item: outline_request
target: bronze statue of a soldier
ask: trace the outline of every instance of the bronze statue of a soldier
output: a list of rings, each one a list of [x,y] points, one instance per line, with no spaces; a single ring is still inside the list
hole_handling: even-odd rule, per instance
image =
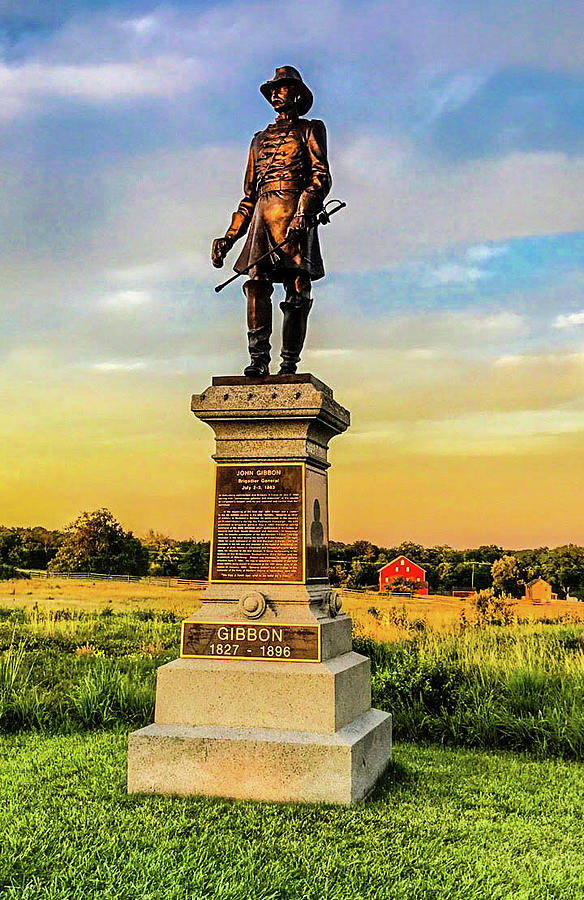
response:
[[[264,130],[256,133],[252,139],[244,181],[244,195],[224,237],[215,239],[212,248],[212,262],[215,267],[221,267],[225,257],[235,242],[247,232],[247,240],[233,268],[238,273],[249,272],[249,278],[242,287],[247,300],[248,345],[251,361],[244,371],[244,376],[262,378],[269,374],[273,283],[283,283],[286,299],[280,304],[283,314],[281,362],[279,375],[295,374],[306,335],[308,316],[312,305],[311,282],[324,276],[324,268],[317,235],[317,217],[331,188],[331,179],[327,157],[326,129],[322,121],[302,118],[312,106],[313,96],[297,70],[291,66],[276,68],[274,78],[261,85],[260,90],[277,113],[275,121]]]

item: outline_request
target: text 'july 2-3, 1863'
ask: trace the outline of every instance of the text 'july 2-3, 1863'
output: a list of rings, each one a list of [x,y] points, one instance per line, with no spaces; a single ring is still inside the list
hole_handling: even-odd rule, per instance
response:
[[[241,466],[218,464],[217,469],[212,554],[211,581],[302,582],[304,577],[304,520],[303,497],[303,466],[299,464],[272,466],[247,465]]]

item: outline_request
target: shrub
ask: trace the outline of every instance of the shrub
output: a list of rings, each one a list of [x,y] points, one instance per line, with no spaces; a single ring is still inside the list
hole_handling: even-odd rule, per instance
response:
[[[486,589],[475,594],[471,598],[476,611],[479,624],[486,625],[509,625],[513,623],[515,619],[513,608],[513,598],[504,594],[497,597],[492,589]]]
[[[13,566],[0,563],[0,580],[30,579],[30,574]]]

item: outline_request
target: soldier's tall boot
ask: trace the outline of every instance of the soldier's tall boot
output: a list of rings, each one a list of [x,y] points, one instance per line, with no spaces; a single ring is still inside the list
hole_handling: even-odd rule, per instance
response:
[[[247,301],[248,346],[251,362],[244,370],[243,374],[248,377],[264,378],[269,374],[270,352],[270,339],[272,331],[272,309],[271,296],[274,288],[269,280],[249,279],[243,286]]]
[[[282,360],[278,374],[282,375],[295,374],[306,336],[308,317],[313,302],[310,296],[310,281],[299,276],[295,280],[294,285],[287,286],[286,299],[279,305],[283,312],[282,345],[281,356]]]

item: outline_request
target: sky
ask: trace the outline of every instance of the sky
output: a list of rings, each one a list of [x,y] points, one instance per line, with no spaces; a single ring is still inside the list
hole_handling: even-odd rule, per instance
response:
[[[281,65],[296,65],[316,97],[310,116],[326,121],[334,196],[348,204],[321,233],[327,276],[316,284],[303,368],[325,381],[352,415],[351,429],[330,445],[330,536],[339,541],[365,538],[387,547],[405,540],[462,547],[493,543],[516,548],[584,541],[584,23],[584,5],[574,0],[431,0],[255,2],[105,0],[0,0],[0,524],[63,527],[82,511],[105,506],[139,536],[151,528],[179,537],[210,537],[213,432],[190,414],[190,395],[205,390],[214,375],[239,374],[247,363],[243,297],[238,282],[216,296],[212,287],[229,274],[235,249],[220,274],[209,265],[210,241],[224,232],[238,203],[250,137],[272,120],[272,110],[257,89]]]

